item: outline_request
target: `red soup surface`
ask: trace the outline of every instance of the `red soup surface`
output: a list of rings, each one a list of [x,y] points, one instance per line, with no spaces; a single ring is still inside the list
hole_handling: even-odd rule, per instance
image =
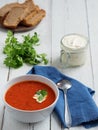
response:
[[[5,99],[7,103],[14,107],[18,109],[25,110],[37,110],[42,109],[48,106],[53,103],[56,97],[56,96],[54,92],[49,86],[43,83],[34,81],[22,81],[24,82],[20,82],[15,84],[8,89],[5,95]],[[47,96],[45,100],[41,103],[37,102],[33,97],[37,91],[40,91],[38,90],[43,90],[47,91]]]

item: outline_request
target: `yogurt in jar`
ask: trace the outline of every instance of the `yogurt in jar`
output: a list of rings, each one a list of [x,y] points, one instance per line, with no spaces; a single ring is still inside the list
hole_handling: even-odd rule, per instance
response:
[[[86,60],[86,54],[88,43],[88,42],[87,38],[81,35],[77,34],[69,34],[71,35],[67,35],[62,38],[61,43],[61,54],[60,58],[62,63],[65,67],[70,67],[79,66],[84,64]]]

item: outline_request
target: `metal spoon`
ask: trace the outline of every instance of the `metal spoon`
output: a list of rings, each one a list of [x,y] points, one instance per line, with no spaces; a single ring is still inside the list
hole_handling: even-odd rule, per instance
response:
[[[70,128],[71,126],[72,121],[70,112],[68,103],[67,98],[67,90],[72,87],[72,83],[71,85],[70,81],[66,80],[62,80],[58,82],[57,85],[62,91],[63,89],[65,101],[65,122],[67,127]]]

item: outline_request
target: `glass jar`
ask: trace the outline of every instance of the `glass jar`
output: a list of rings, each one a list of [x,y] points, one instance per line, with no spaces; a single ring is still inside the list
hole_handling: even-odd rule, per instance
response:
[[[84,64],[86,60],[86,56],[88,43],[88,39],[85,37],[81,35],[77,34],[72,34],[64,36],[61,40],[61,52],[60,59],[63,66],[64,67],[73,67],[80,66]]]

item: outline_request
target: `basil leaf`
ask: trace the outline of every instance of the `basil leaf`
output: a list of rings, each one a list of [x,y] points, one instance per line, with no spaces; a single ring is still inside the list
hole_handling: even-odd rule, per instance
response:
[[[33,95],[34,100],[35,98],[38,103],[42,103],[46,98],[48,94],[49,93],[45,90],[38,90],[34,96]]]

